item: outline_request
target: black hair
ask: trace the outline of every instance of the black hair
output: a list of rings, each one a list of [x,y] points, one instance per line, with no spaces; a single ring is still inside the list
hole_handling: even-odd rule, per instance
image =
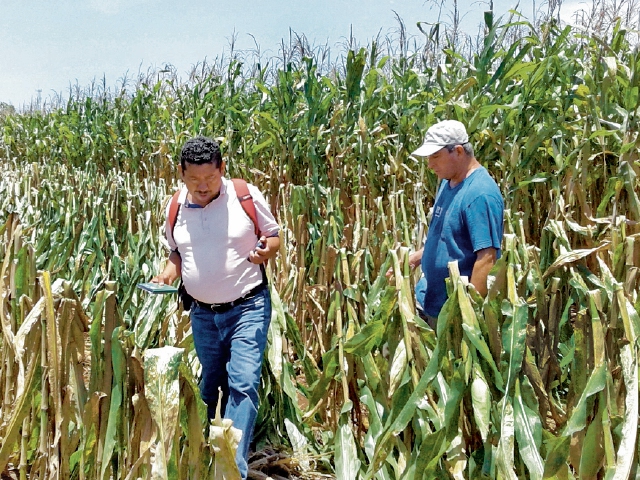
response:
[[[183,170],[186,170],[186,163],[200,165],[209,163],[213,163],[216,168],[220,168],[222,161],[222,157],[219,145],[216,141],[206,137],[200,136],[189,140],[183,145],[180,156],[180,163]]]

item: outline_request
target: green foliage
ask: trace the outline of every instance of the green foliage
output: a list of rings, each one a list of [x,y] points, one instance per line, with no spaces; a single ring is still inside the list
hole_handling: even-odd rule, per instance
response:
[[[608,38],[591,37],[556,24],[500,23],[489,16],[481,48],[468,59],[451,49],[434,52],[433,29],[423,52],[408,56],[380,56],[380,45],[346,52],[343,65],[324,73],[322,59],[300,54],[276,69],[256,64],[250,77],[239,60],[202,68],[185,84],[170,75],[150,76],[132,92],[71,98],[65,106],[47,112],[5,113],[0,117],[0,236],[0,291],[2,408],[0,466],[18,465],[22,476],[57,470],[67,479],[167,475],[177,478],[207,478],[216,455],[203,431],[205,414],[195,384],[198,369],[187,319],[171,298],[150,297],[134,287],[158,271],[167,253],[161,242],[166,201],[174,188],[178,150],[186,138],[200,133],[220,139],[232,176],[245,176],[264,191],[282,226],[282,251],[270,268],[274,309],[264,369],[256,442],[290,449],[301,471],[333,471],[338,478],[529,477],[628,477],[637,472],[640,221],[638,138],[640,55],[617,27]],[[502,190],[507,208],[503,248],[485,300],[451,270],[451,293],[434,332],[416,315],[412,290],[417,276],[408,266],[408,252],[421,246],[437,180],[424,164],[410,156],[429,123],[451,117],[467,123],[478,159],[489,169]],[[154,373],[154,355],[168,359],[163,371]]]

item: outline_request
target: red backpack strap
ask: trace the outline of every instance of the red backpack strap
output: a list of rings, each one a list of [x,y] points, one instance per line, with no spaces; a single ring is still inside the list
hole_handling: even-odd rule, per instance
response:
[[[260,237],[260,230],[258,224],[255,206],[246,181],[238,178],[232,179],[236,192],[238,198],[245,212],[254,224],[254,230],[257,237]]]
[[[172,239],[175,226],[177,220],[178,212],[180,207],[179,198],[181,192],[179,189],[172,197],[169,209],[167,220],[166,220],[169,226],[169,230],[171,233]]]

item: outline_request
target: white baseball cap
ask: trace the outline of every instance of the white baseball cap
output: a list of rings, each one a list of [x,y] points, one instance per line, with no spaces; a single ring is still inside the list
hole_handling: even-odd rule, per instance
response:
[[[427,130],[424,141],[422,146],[415,150],[412,155],[422,156],[426,157],[431,155],[448,145],[459,145],[467,143],[469,139],[465,126],[461,122],[453,120],[445,120],[433,125]]]

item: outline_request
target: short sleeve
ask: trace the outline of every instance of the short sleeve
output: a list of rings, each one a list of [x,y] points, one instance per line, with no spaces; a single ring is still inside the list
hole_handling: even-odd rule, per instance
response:
[[[487,248],[492,247],[499,251],[501,247],[503,232],[503,221],[504,203],[500,196],[490,194],[488,195],[480,195],[468,206],[464,213],[472,246],[474,252]]]
[[[248,188],[251,195],[255,206],[257,219],[258,223],[258,227],[262,235],[266,237],[271,237],[279,235],[280,228],[273,214],[272,214],[265,198],[258,188],[251,184],[248,184]]]

